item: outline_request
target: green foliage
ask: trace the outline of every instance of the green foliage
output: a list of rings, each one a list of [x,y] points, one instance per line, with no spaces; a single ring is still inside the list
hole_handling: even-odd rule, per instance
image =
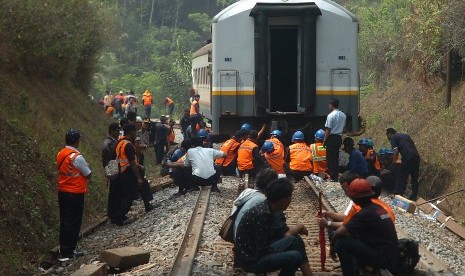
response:
[[[210,32],[211,24],[211,19],[209,15],[204,13],[194,13],[187,16],[195,23],[196,23],[203,32],[206,33]]]
[[[65,1],[57,0],[45,0],[41,1],[29,0],[5,0],[0,2],[0,35],[3,39],[3,44],[8,44],[17,52],[20,69],[29,74],[42,74],[59,79],[73,79],[79,87],[84,89],[88,88],[88,77],[92,75],[95,63],[95,59],[111,31],[110,9],[102,1],[72,0]]]

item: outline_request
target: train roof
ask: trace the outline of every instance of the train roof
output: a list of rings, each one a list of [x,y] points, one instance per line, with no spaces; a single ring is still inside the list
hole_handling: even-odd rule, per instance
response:
[[[199,49],[193,53],[192,58],[194,58],[207,54],[212,51],[212,43],[209,43]]]
[[[357,23],[357,18],[350,12],[342,6],[332,1],[328,0],[315,0],[311,1],[307,0],[290,0],[286,1],[282,0],[241,0],[229,6],[216,15],[213,19],[213,23],[216,23],[220,21],[240,13],[252,10],[258,3],[263,5],[270,4],[275,6],[279,9],[279,5],[286,6],[298,5],[307,4],[313,4],[317,6],[320,10],[332,13],[337,14],[350,20]]]

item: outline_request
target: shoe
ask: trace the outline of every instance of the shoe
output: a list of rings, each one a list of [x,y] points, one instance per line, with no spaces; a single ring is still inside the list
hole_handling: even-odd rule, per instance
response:
[[[75,250],[73,252],[74,257],[79,257],[84,256],[84,252]]]
[[[415,201],[414,202],[416,201],[418,197],[417,196],[413,197],[414,196],[410,196],[407,198],[411,201]]]
[[[186,191],[182,190],[178,191],[177,193],[173,194],[173,197],[178,197],[182,196],[186,194]]]
[[[131,219],[126,219],[121,221],[117,221],[114,223],[118,226],[122,226],[127,225],[133,222],[133,220]]]
[[[151,204],[146,204],[145,207],[145,212],[148,213],[151,211],[155,209],[155,207]]]
[[[189,191],[200,191],[200,188],[198,186],[194,186],[187,189]]]
[[[211,188],[211,192],[214,192],[221,193],[221,192],[217,186],[212,186]]]

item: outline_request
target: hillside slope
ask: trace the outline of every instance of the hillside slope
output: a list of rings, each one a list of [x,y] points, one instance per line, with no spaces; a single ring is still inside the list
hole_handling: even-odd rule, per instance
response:
[[[0,146],[0,275],[16,275],[30,272],[38,267],[38,261],[53,247],[58,243],[58,231],[59,223],[56,190],[56,179],[55,156],[64,145],[64,135],[67,129],[74,128],[81,130],[82,136],[80,148],[93,170],[93,178],[89,185],[90,193],[86,196],[84,222],[88,223],[105,212],[106,198],[106,186],[100,161],[100,149],[108,123],[101,109],[84,93],[75,89],[72,85],[24,75],[17,72],[10,74],[0,74],[0,136],[3,141]]]
[[[457,84],[454,88],[452,94],[452,106],[446,110],[443,105],[444,99],[444,87],[442,83],[435,85],[428,85],[413,79],[408,79],[408,75],[392,74],[387,87],[377,89],[369,95],[362,97],[361,104],[361,115],[366,119],[367,129],[365,136],[374,138],[376,150],[383,146],[390,146],[385,134],[386,128],[393,127],[412,136],[421,155],[420,180],[420,196],[429,199],[465,187],[463,180],[465,176],[465,161],[463,157],[465,150],[465,130],[464,126],[465,96],[465,83]],[[455,218],[465,222],[465,202],[462,200],[464,193],[451,196],[441,204],[441,208],[451,212]]]

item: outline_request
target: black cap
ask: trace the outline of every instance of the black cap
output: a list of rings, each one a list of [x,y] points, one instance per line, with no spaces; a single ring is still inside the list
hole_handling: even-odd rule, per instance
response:
[[[65,135],[65,143],[68,145],[72,145],[79,141],[81,136],[79,130],[71,129],[67,131]]]
[[[134,124],[128,123],[130,124],[126,124],[123,128],[124,134],[126,135],[130,132],[132,131],[136,131],[136,128]]]

